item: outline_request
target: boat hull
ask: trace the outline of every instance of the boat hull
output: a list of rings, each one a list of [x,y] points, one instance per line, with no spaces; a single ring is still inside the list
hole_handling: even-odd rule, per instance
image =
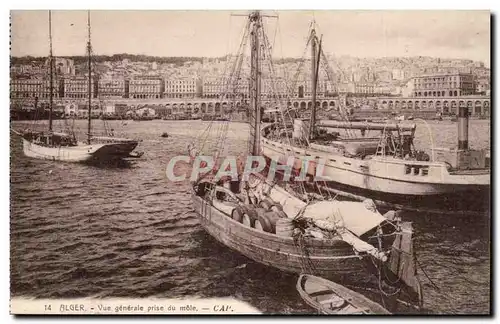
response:
[[[308,170],[311,176],[321,175],[321,179],[317,183],[333,189],[346,191],[358,195],[402,205],[426,205],[442,207],[449,209],[468,207],[465,209],[483,210],[489,205],[490,177],[489,169],[472,173],[456,174],[449,173],[445,164],[437,162],[406,161],[398,159],[373,157],[367,160],[346,157],[341,155],[291,146],[269,140],[265,138],[261,141],[263,154],[266,158],[269,166],[272,160],[280,164],[286,164],[287,158],[283,152],[294,155],[300,163],[296,162],[295,166],[300,166],[305,156],[311,156],[326,161],[322,170],[312,167]],[[415,173],[419,169],[425,169],[425,172]]]
[[[216,209],[205,200],[193,193],[192,195],[193,205],[202,226],[210,235],[224,245],[259,263],[291,273],[303,273],[306,264],[312,265],[315,274],[329,278],[338,278],[366,272],[367,266],[364,259],[364,255],[356,255],[351,246],[340,240],[331,240],[327,241],[312,239],[304,239],[308,257],[307,261],[304,253],[292,237],[283,237],[259,231],[237,222],[227,215]]]
[[[87,145],[83,144],[75,146],[47,147],[35,144],[23,138],[23,151],[25,155],[32,158],[56,161],[77,162],[88,162],[98,160],[113,160],[127,157],[135,148],[139,143],[135,141],[112,143],[93,144]]]
[[[490,207],[490,193],[489,189],[474,189],[458,192],[443,193],[434,195],[414,195],[390,194],[370,190],[362,189],[333,181],[318,183],[320,190],[332,190],[333,194],[344,192],[347,196],[351,195],[365,198],[369,198],[375,201],[384,202],[389,204],[388,206],[403,208],[408,206],[408,210],[435,212],[443,211],[456,212],[460,211],[459,215],[478,212],[482,213],[488,211]],[[315,185],[310,183],[310,188],[314,189]]]

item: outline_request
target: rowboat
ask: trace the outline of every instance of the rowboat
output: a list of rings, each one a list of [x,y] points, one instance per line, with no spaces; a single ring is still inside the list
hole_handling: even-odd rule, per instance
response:
[[[387,315],[391,313],[379,304],[370,300],[364,296],[343,286],[323,278],[311,275],[304,274],[299,276],[296,287],[303,300],[310,306],[316,309],[323,314],[348,315],[373,315],[380,314]]]

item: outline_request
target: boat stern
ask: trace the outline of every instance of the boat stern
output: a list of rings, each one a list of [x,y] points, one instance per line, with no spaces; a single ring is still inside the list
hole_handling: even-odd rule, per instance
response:
[[[137,141],[124,141],[120,142],[101,144],[97,144],[90,154],[91,154],[93,159],[98,160],[106,160],[121,159],[129,157],[131,152],[137,147],[138,143]]]

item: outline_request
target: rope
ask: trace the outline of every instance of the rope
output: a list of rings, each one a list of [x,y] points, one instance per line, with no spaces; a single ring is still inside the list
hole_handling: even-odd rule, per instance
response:
[[[422,271],[426,277],[432,285],[437,291],[441,293],[441,289],[437,286],[429,276],[416,257],[415,255],[415,261],[417,265]]]
[[[387,292],[383,289],[382,284],[382,267],[377,264],[371,256],[370,259],[372,263],[373,263],[378,270],[378,286],[380,293],[387,297],[391,297],[397,294],[401,291],[401,288],[399,287],[393,292]],[[399,282],[399,280],[395,282]]]
[[[294,236],[294,243],[301,253],[299,257],[301,262],[301,265],[302,273],[306,273],[314,275],[318,272],[314,264],[311,259],[305,243],[304,236],[301,232],[296,236]]]
[[[234,108],[236,99],[235,96],[229,96],[230,90],[233,90],[233,95],[238,82],[241,70],[241,66],[243,62],[243,52],[246,47],[250,24],[250,20],[248,20],[244,27],[243,33],[243,37],[240,44],[237,54],[237,58],[234,63],[226,83],[225,81],[226,77],[221,84],[222,88],[220,99],[222,99],[218,103],[221,110],[221,115],[227,114],[222,109],[222,100],[229,98]],[[229,125],[229,121],[223,121],[222,125],[219,128],[216,137],[216,142],[214,154],[217,158],[220,154],[223,149],[226,142]],[[226,73],[230,64],[230,60],[228,56],[225,66],[223,75],[226,75]],[[233,89],[229,89],[231,84]],[[231,81],[234,79],[233,83]]]

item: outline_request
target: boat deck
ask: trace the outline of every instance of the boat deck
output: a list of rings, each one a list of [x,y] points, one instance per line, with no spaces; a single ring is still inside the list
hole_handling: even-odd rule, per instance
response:
[[[452,175],[480,175],[489,174],[491,173],[490,169],[473,169],[471,170],[459,170],[449,171],[449,174]]]

